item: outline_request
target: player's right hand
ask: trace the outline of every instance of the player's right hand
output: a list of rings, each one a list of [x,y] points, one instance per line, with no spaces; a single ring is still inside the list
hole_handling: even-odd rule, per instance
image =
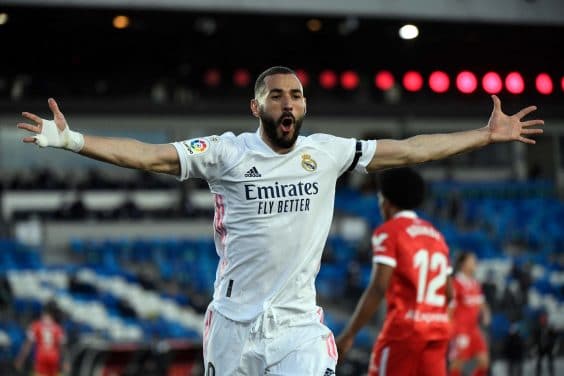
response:
[[[31,121],[35,124],[23,123],[18,123],[17,127],[36,134],[23,138],[23,143],[34,143],[41,147],[48,147],[63,148],[77,152],[84,146],[84,139],[81,133],[71,131],[65,119],[56,102],[53,98],[49,98],[48,103],[54,117],[53,121],[43,119],[37,115],[27,112],[23,112],[22,116]]]

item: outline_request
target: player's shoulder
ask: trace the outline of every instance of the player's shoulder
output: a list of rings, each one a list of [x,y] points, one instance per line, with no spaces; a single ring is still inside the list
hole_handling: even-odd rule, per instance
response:
[[[302,144],[307,145],[318,145],[322,146],[335,145],[340,145],[354,142],[354,139],[350,138],[345,138],[329,134],[323,133],[317,133],[306,136],[300,136]]]
[[[402,222],[403,225],[408,233],[414,237],[420,235],[427,236],[435,239],[438,241],[444,241],[444,237],[442,233],[430,222],[424,219],[418,217],[411,220]]]
[[[36,320],[32,322],[31,323],[29,326],[29,330],[36,332],[40,331],[42,324],[40,320]]]
[[[393,218],[391,219],[386,221],[379,226],[375,228],[373,232],[373,236],[376,236],[383,233],[390,234],[395,234],[397,231],[401,230],[401,223],[395,219]]]

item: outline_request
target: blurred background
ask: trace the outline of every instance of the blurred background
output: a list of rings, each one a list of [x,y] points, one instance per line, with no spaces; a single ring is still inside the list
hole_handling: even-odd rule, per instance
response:
[[[25,133],[14,127],[25,110],[50,119],[46,99],[56,98],[72,129],[98,135],[133,137],[144,141],[160,143],[232,131],[254,131],[258,125],[248,110],[255,77],[271,65],[286,65],[298,70],[309,104],[303,134],[322,132],[357,138],[402,138],[421,133],[467,130],[485,125],[492,108],[490,93],[500,96],[504,111],[510,114],[531,103],[540,107],[535,116],[545,119],[545,131],[534,146],[503,144],[418,167],[429,183],[429,195],[419,215],[432,221],[446,236],[453,258],[461,251],[474,251],[479,259],[478,275],[494,317],[488,328],[493,375],[506,375],[510,365],[523,363],[525,375],[534,374],[541,317],[546,316],[555,333],[551,352],[557,353],[556,372],[564,372],[564,347],[558,345],[564,329],[564,12],[563,0],[466,0],[462,1],[290,0],[284,2],[264,0],[136,0],[2,0],[0,10],[0,373],[10,375],[17,352],[25,339],[25,330],[47,300],[56,300],[61,311],[60,320],[68,335],[72,375],[201,375],[202,315],[211,298],[217,260],[212,239],[213,200],[204,181],[177,182],[174,178],[120,169],[58,150],[42,150],[19,142]],[[375,177],[348,174],[339,179],[333,225],[317,281],[319,304],[326,308],[326,324],[339,334],[367,282],[371,268],[370,234],[382,222],[377,206]],[[371,348],[385,313],[384,308],[370,325],[358,335],[355,347],[337,372],[343,375],[364,375]]]

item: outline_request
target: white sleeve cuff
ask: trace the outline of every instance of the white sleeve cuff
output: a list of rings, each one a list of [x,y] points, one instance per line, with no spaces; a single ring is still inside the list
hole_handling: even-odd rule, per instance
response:
[[[397,264],[396,260],[393,258],[388,256],[378,255],[373,257],[373,263],[378,263],[390,266],[395,268]]]
[[[182,181],[188,179],[188,170],[186,161],[188,157],[188,154],[183,143],[181,142],[173,142],[175,143],[171,143],[175,148],[177,152],[179,158],[180,168],[180,173],[177,177],[176,176],[177,180]]]
[[[362,148],[362,155],[359,159],[355,170],[363,173],[367,173],[366,168],[372,160],[375,154],[377,147],[377,140],[361,140]]]

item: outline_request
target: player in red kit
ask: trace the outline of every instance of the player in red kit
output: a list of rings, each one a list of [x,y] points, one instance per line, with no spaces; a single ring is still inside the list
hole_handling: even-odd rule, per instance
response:
[[[388,375],[409,376],[416,375],[443,376],[447,374],[446,360],[450,330],[447,308],[451,293],[450,278],[451,269],[448,248],[442,235],[428,222],[418,218],[413,209],[420,205],[424,196],[424,181],[414,170],[403,168],[385,171],[380,177],[380,207],[385,223],[375,230],[372,238],[373,256],[373,269],[370,283],[363,294],[347,327],[337,340],[337,345],[342,356],[352,345],[356,334],[373,316],[385,296],[387,303],[387,314],[382,330],[374,346],[369,367],[369,376],[384,376]]]
[[[56,310],[56,306],[50,302],[45,305],[40,319],[33,322],[30,326],[27,333],[27,341],[23,346],[16,360],[16,368],[21,369],[25,360],[29,354],[33,345],[36,345],[34,364],[35,376],[55,376],[59,374],[61,370],[62,347],[65,341],[63,329],[55,322]]]
[[[456,259],[457,272],[453,280],[454,297],[451,307],[453,333],[450,356],[450,376],[459,376],[466,362],[474,358],[478,361],[473,376],[487,376],[489,365],[489,359],[487,345],[480,328],[480,316],[486,325],[490,322],[490,314],[479,283],[474,277],[477,262],[475,255],[469,252],[464,252]]]

